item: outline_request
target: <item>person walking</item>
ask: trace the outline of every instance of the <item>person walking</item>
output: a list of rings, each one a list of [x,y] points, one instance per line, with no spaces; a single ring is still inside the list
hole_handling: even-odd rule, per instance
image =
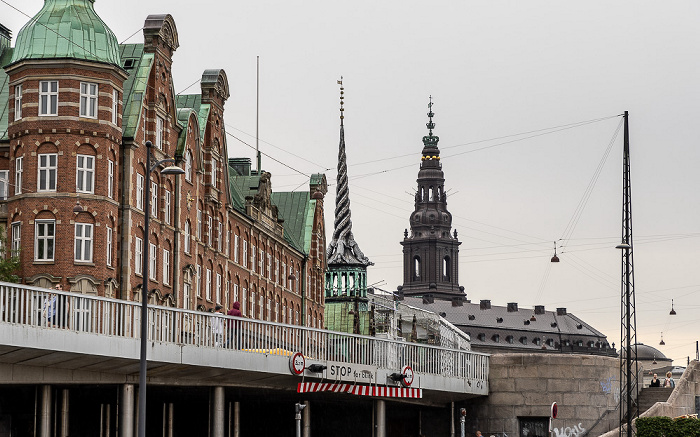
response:
[[[222,347],[223,345],[224,326],[223,313],[223,307],[220,305],[216,305],[214,317],[212,317],[212,333],[214,345],[216,347]]]
[[[236,320],[228,320],[228,337],[226,347],[229,348],[240,349],[240,322]],[[231,309],[227,312],[228,316],[238,317],[242,317],[242,314],[240,310],[240,303],[237,301],[233,303],[233,304]]]

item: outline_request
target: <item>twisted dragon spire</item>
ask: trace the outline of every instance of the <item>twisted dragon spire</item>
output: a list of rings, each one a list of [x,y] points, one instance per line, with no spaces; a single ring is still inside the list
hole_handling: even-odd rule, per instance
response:
[[[344,90],[341,78],[338,82],[340,89],[340,138],[337,169],[336,200],[334,230],[332,240],[328,248],[328,264],[340,264],[369,266],[373,264],[363,253],[353,238],[348,183],[343,120]]]

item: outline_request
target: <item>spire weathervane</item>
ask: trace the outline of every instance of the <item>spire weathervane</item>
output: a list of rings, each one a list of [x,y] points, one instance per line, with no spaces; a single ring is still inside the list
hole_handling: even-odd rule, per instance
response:
[[[428,107],[429,111],[427,114],[429,118],[429,120],[426,126],[429,130],[429,134],[423,137],[423,142],[425,147],[429,148],[429,155],[425,155],[428,151],[424,149],[423,159],[426,159],[426,157],[432,158],[439,159],[439,150],[437,150],[437,145],[439,140],[439,136],[433,135],[433,129],[435,128],[435,124],[433,121],[434,113],[432,109],[433,104],[432,99],[432,95],[430,95]]]
[[[340,114],[341,126],[343,125],[344,113],[344,106],[343,108],[344,102],[344,92],[343,81],[343,77],[341,76],[340,80],[336,81],[340,86]]]
[[[434,129],[435,125],[432,120],[432,118],[434,114],[432,110],[433,103],[432,102],[432,95],[430,95],[429,100],[430,98],[428,106],[429,110],[427,114],[429,118],[429,122],[425,125],[429,130],[429,136],[432,136],[432,130]]]

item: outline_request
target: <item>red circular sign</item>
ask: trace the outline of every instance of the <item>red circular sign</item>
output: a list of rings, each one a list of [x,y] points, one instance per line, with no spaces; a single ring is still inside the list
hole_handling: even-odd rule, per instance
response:
[[[414,378],[414,373],[411,367],[407,365],[402,368],[402,374],[406,376],[402,379],[402,384],[407,387],[410,387],[413,382]]]
[[[290,357],[289,366],[291,372],[297,375],[301,375],[304,371],[305,367],[305,359],[302,353],[296,352]]]
[[[556,402],[554,402],[551,407],[551,417],[556,420],[558,412],[558,407]]]

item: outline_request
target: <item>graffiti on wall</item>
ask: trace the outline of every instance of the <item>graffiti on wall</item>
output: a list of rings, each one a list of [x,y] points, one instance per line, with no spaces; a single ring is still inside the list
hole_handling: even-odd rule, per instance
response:
[[[610,377],[606,380],[600,381],[601,388],[604,393],[613,395],[616,403],[620,401],[620,390],[616,383],[614,388],[612,384],[616,381],[616,377]]]
[[[573,427],[569,427],[553,428],[553,437],[574,437],[583,436],[586,430],[580,422],[578,425],[574,425]]]

